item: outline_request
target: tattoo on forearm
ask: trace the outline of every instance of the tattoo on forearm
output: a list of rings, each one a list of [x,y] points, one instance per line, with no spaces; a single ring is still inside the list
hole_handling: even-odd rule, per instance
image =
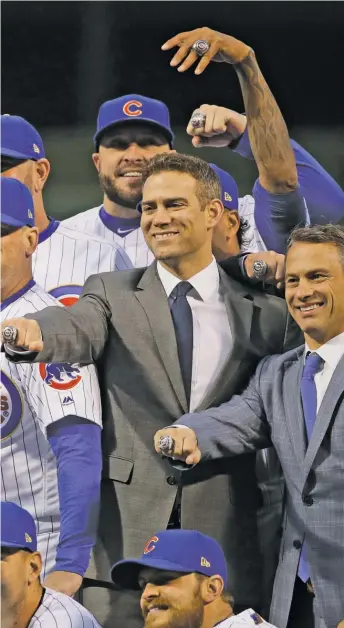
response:
[[[286,125],[279,107],[260,70],[252,49],[247,57],[240,63],[234,66],[238,75],[242,91],[248,123],[248,130],[251,147],[262,181],[270,191],[287,192],[297,188],[297,173],[295,159]]]

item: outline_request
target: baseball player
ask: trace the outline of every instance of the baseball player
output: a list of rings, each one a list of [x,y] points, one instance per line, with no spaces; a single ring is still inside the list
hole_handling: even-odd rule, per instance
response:
[[[144,621],[144,628],[179,626],[198,628],[250,628],[258,625],[267,628],[277,628],[265,621],[253,609],[248,609],[235,616],[233,610],[233,598],[227,590],[227,566],[224,554],[219,544],[213,538],[194,530],[181,530],[177,529],[160,531],[150,538],[146,544],[140,559],[128,559],[120,561],[113,566],[111,573],[112,581],[123,589],[141,590],[141,608]]]
[[[47,585],[72,595],[78,589],[87,566],[96,531],[100,495],[101,459],[101,402],[95,368],[63,363],[36,365],[10,363],[1,352],[1,492],[3,500],[14,502],[27,509],[36,521],[39,550],[43,559],[42,573]],[[38,231],[34,224],[34,211],[32,198],[28,188],[15,179],[1,177],[1,243],[2,253],[1,320],[5,321],[14,314],[21,315],[33,310],[37,311],[49,305],[56,305],[57,301],[34,282],[32,276],[30,259],[37,245]]]
[[[21,117],[9,115],[1,115],[1,154],[3,175],[16,178],[29,187],[34,200],[36,223],[39,233],[39,244],[32,258],[34,280],[49,293],[65,305],[69,305],[76,301],[87,278],[92,274],[115,270],[123,270],[133,266],[119,243],[115,242],[111,243],[94,234],[87,234],[83,231],[74,229],[48,217],[45,211],[42,192],[50,171],[50,164],[46,158],[43,143],[39,134],[31,124]]]
[[[331,221],[336,222],[344,215],[344,192],[311,155],[295,142],[290,142],[282,115],[257,65],[258,73],[252,73],[245,86],[251,83],[254,92],[253,78],[259,76],[259,93],[269,94],[269,100],[262,109],[260,123],[262,132],[259,143],[252,149],[250,142],[253,136],[251,114],[247,117],[225,108],[204,105],[193,113],[198,117],[198,126],[188,125],[188,133],[194,136],[193,145],[228,146],[246,158],[255,159],[258,167],[262,170],[263,162],[268,163],[272,174],[277,163],[287,158],[292,159],[291,145],[296,161],[300,189],[291,193],[290,181],[284,181],[284,189],[280,184],[271,196],[258,180],[254,187],[253,194],[241,198],[235,210],[239,212],[241,227],[236,244],[236,250],[264,251],[268,248],[283,253],[286,239],[292,228],[301,222],[322,223]],[[93,158],[104,194],[103,205],[85,211],[66,220],[65,224],[88,230],[112,241],[121,242],[136,267],[148,264],[152,259],[139,230],[140,218],[135,210],[140,194],[140,174],[147,160],[159,152],[171,150],[173,139],[167,106],[160,102],[137,94],[129,94],[104,103],[99,110],[96,133],[94,137],[95,151]],[[216,37],[229,38],[210,29],[198,29],[189,33],[182,33],[165,44],[164,51],[182,44],[184,55],[200,40],[213,50]],[[184,70],[201,55],[209,62],[212,54],[202,47],[191,52]],[[222,232],[222,238],[226,243],[232,217],[226,212],[219,228]],[[216,247],[221,256],[233,254],[231,250]],[[225,60],[221,52],[215,60]],[[173,65],[177,65],[184,58],[180,56]],[[206,121],[206,127],[199,124],[201,118]],[[306,200],[307,208],[301,201],[301,196]],[[282,150],[280,142],[286,142]],[[240,237],[245,229],[245,238]]]
[[[6,626],[12,628],[100,628],[99,624],[87,610],[70,597],[49,588],[43,588],[40,579],[42,568],[42,558],[37,548],[37,537],[34,519],[27,510],[12,502],[2,501],[1,506],[1,556],[2,606],[7,607],[10,619]]]

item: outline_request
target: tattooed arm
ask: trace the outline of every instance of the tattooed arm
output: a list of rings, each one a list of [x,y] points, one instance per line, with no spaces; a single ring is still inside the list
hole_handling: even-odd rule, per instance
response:
[[[287,128],[280,110],[260,70],[253,51],[248,45],[230,36],[205,27],[178,34],[163,45],[163,50],[168,50],[176,46],[180,47],[171,62],[172,67],[179,65],[178,71],[182,72],[198,61],[195,74],[201,74],[211,61],[223,62],[232,64],[239,78],[245,106],[250,144],[258,168],[261,185],[269,192],[280,194],[291,192],[297,188],[298,181],[295,158],[291,147]],[[228,145],[230,136],[235,137],[233,129],[222,121],[219,128],[215,128],[214,116],[207,115],[204,127],[199,127],[193,134],[202,142],[193,142],[196,147],[206,143],[207,138],[213,138],[215,130],[218,135],[218,146]],[[199,59],[192,47],[197,40],[203,40],[209,44],[209,50]]]
[[[277,103],[266,82],[259,68],[254,52],[250,50],[249,54],[239,63],[234,65],[241,85],[247,119],[247,127],[251,148],[258,168],[260,183],[267,190],[274,193],[285,193],[296,189],[298,181],[295,156],[291,145],[287,127]]]

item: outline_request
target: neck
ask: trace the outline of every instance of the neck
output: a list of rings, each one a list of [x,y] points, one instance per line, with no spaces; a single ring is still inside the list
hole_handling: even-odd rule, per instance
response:
[[[224,621],[230,617],[235,616],[232,607],[226,602],[222,600],[218,600],[215,606],[210,605],[205,607],[204,618],[201,628],[212,628],[218,624]]]
[[[140,215],[136,208],[130,208],[112,201],[105,195],[104,196],[103,201],[103,205],[106,212],[113,217],[126,218],[130,219],[135,218]]]
[[[182,280],[187,280],[198,273],[205,269],[212,261],[212,256],[211,251],[208,256],[196,261],[193,259],[183,258],[164,260],[163,261],[159,260],[162,266],[168,271],[175,276]]]
[[[20,290],[25,287],[25,286],[32,278],[31,266],[27,271],[20,275],[20,278],[16,277],[11,277],[7,283],[2,277],[1,294],[1,302],[2,302],[9,298],[14,294]]]
[[[29,588],[27,593],[29,593],[20,605],[16,613],[16,617],[14,623],[13,628],[28,628],[32,617],[37,610],[39,606],[43,593],[43,588],[41,584],[37,581],[33,586]]]
[[[43,202],[42,194],[38,194],[34,201],[35,217],[35,225],[40,233],[44,231],[48,227],[50,222],[45,210]]]
[[[315,334],[311,336],[306,333],[304,334],[305,342],[312,351],[319,349],[320,347],[340,334],[344,332],[344,328],[340,328],[334,332],[330,332],[319,335]]]

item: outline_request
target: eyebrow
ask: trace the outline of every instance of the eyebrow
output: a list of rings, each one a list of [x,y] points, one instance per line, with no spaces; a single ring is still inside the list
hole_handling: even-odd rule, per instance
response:
[[[329,269],[321,268],[317,268],[313,269],[307,270],[305,272],[306,275],[313,274],[317,273],[330,274],[330,273]],[[287,271],[286,276],[286,277],[297,276],[301,273],[299,272],[300,273],[294,272],[295,273],[290,272],[288,273]]]
[[[165,203],[165,204],[175,202],[181,202],[188,203],[188,201],[186,198],[180,197],[170,197],[172,198],[167,198],[162,201]],[[141,205],[149,205],[153,206],[156,205],[156,201],[154,200],[149,200],[145,201],[141,201]]]

